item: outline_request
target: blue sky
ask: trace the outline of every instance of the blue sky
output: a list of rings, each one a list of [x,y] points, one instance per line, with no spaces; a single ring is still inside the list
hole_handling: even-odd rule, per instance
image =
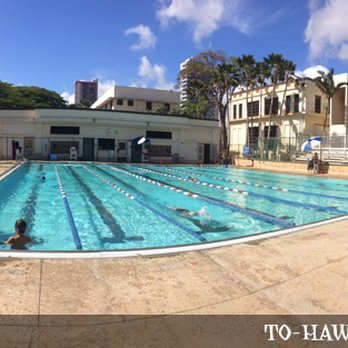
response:
[[[334,68],[336,73],[348,72],[348,24],[348,0],[263,0],[58,0],[0,0],[0,80],[10,82],[16,85],[34,85],[50,89],[71,98],[74,91],[74,80],[99,78],[101,93],[114,84],[172,89],[182,61],[207,49],[222,49],[229,55],[253,54],[258,61],[271,52],[280,53],[295,63],[299,71],[316,71],[318,65]]]

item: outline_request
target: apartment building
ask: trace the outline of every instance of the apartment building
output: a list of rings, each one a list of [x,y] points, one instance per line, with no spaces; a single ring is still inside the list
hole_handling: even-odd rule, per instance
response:
[[[113,86],[96,101],[92,104],[91,108],[94,109],[116,110],[123,111],[144,112],[163,113],[174,113],[179,111],[180,105],[180,92],[147,88],[120,86]]]
[[[81,102],[87,104],[91,105],[93,103],[98,99],[98,80],[88,81],[82,80],[79,80],[75,81],[75,104],[80,104]]]

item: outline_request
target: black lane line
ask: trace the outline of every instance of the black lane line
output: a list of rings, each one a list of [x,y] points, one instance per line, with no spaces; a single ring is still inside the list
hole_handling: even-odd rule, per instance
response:
[[[77,180],[79,184],[90,200],[95,207],[103,221],[109,228],[114,237],[102,237],[101,240],[102,242],[117,243],[122,243],[126,241],[140,241],[145,239],[141,236],[135,236],[127,237],[121,227],[117,222],[114,217],[104,205],[102,201],[95,195],[88,185],[83,182],[80,175],[76,173],[76,171],[71,167],[66,168],[71,172],[72,176]]]

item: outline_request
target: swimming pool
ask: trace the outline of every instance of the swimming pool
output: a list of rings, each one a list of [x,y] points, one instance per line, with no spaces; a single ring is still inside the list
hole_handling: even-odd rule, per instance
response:
[[[116,164],[26,163],[0,182],[0,239],[4,240],[13,234],[15,221],[20,217],[28,222],[28,233],[34,241],[28,250],[65,251],[122,250],[166,247],[171,246],[203,243],[231,239],[280,230],[346,215],[348,210],[348,181],[314,177],[298,176],[220,167],[165,166]],[[191,212],[206,212],[200,215],[184,214],[182,208]],[[1,244],[1,250],[10,248]]]

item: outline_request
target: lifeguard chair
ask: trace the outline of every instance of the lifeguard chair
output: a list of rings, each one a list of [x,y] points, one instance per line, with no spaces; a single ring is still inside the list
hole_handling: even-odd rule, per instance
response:
[[[70,161],[75,160],[77,160],[77,151],[76,147],[72,146],[71,146],[69,150],[70,150]]]

